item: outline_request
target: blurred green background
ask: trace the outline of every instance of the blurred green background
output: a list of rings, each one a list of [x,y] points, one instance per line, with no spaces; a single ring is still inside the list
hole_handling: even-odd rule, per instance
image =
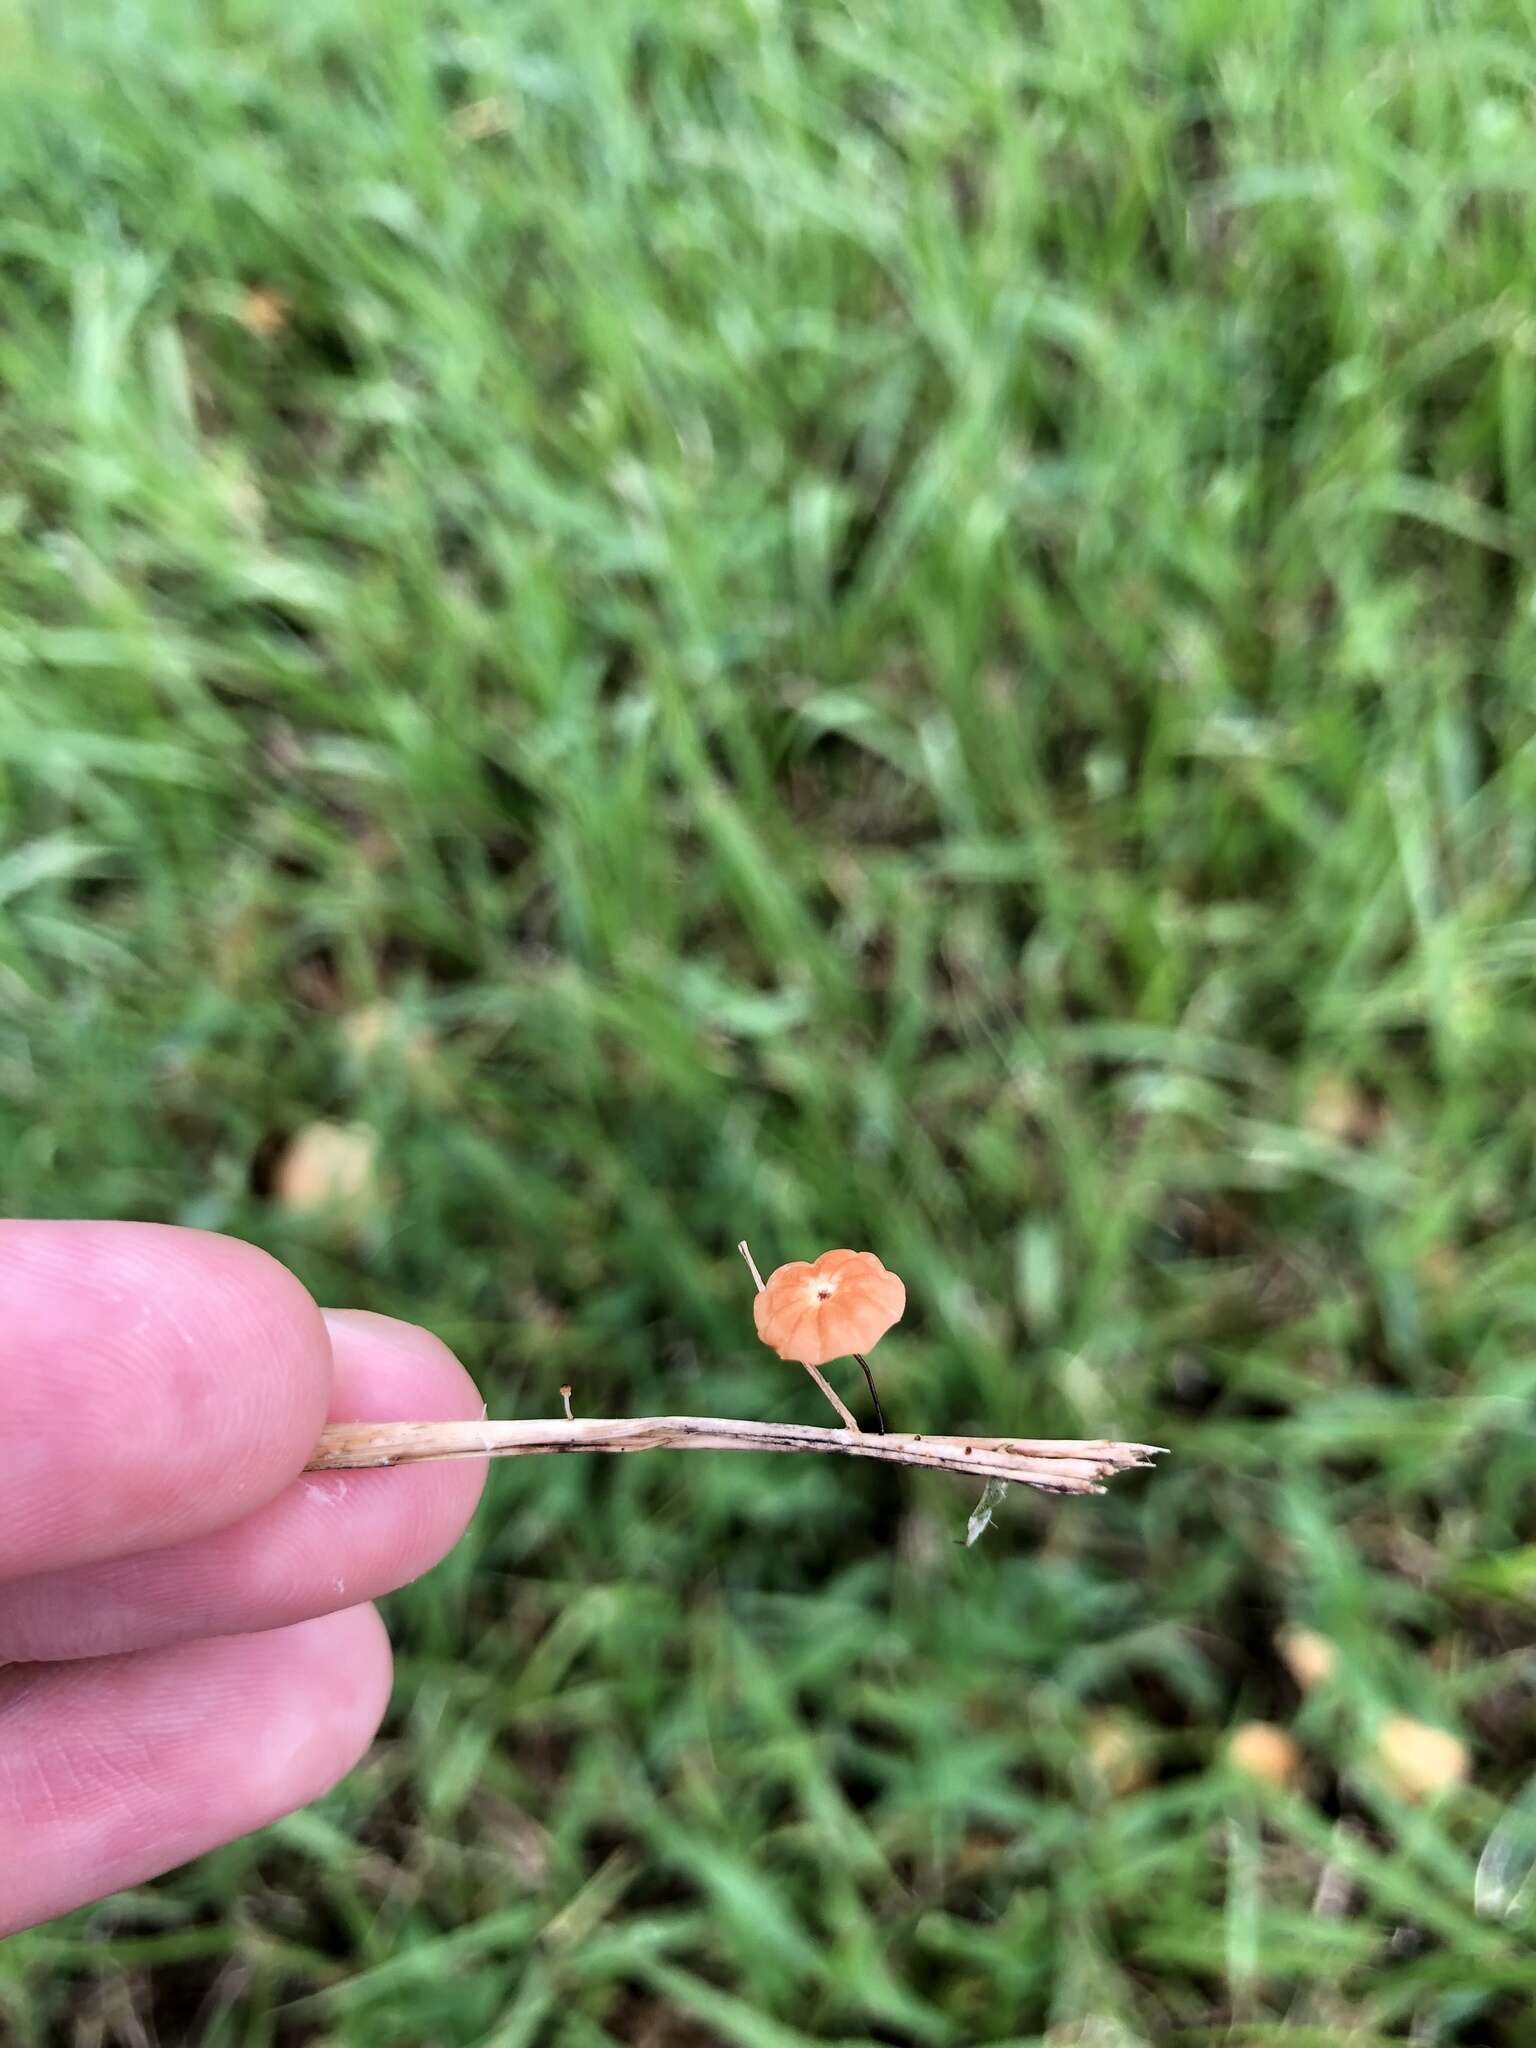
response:
[[[500,1416],[669,1410],[823,1419],[814,1388],[753,1341],[740,1235],[764,1262],[870,1245],[907,1277],[911,1310],[878,1361],[896,1427],[1143,1436],[1173,1455],[1094,1502],[1012,1496],[974,1549],[962,1545],[973,1494],[935,1476],[807,1460],[659,1456],[501,1466],[461,1551],[388,1607],[401,1669],[391,1720],[366,1766],[323,1805],[137,1893],[9,1943],[0,1965],[6,2043],[790,2048],[793,2043],[1528,2043],[1536,1982],[1531,1460],[1536,911],[1536,253],[1533,10],[1498,0],[1168,0],[497,4],[497,0],[82,0],[0,13],[0,1186],[7,1211],[177,1219],[250,1237],[288,1261],[320,1298],[417,1318],[457,1347]],[[300,1200],[293,1140],[316,1123],[347,1126],[353,1186],[321,1211]]]

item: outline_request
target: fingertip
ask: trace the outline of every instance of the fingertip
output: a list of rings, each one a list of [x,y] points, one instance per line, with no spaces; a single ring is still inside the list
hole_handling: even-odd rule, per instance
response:
[[[270,1500],[301,1470],[323,1426],[330,1387],[332,1349],[320,1311],[298,1279],[265,1251],[235,1238],[173,1226],[125,1222],[11,1222],[0,1223],[0,1321],[7,1335],[7,1370],[0,1378],[0,1438],[15,1448],[0,1512],[0,1576],[134,1552],[220,1527]]]
[[[369,1311],[327,1308],[321,1311],[331,1344],[333,1371],[328,1420],[361,1422],[479,1420],[486,1408],[476,1383],[451,1349],[430,1331],[405,1321]],[[452,1460],[452,1468],[472,1481],[472,1498],[477,1498],[485,1479],[485,1460]]]
[[[486,1411],[476,1384],[451,1349],[431,1332],[402,1320],[359,1309],[324,1309],[322,1313],[332,1346],[333,1376],[329,1419],[333,1421],[399,1421],[478,1420]],[[394,1473],[366,1475],[389,1487],[400,1514],[397,1585],[425,1573],[459,1540],[475,1511],[485,1486],[488,1460],[471,1458],[420,1464]]]
[[[0,1937],[168,1869],[321,1798],[367,1754],[388,1705],[393,1665],[383,1624],[369,1605],[268,1632],[193,1642],[135,1657],[113,1656],[8,1673],[0,1683],[0,1840],[26,1844],[26,1854],[0,1859]]]
[[[319,1799],[355,1768],[370,1748],[387,1709],[393,1685],[393,1658],[387,1632],[375,1606],[367,1602],[256,1634],[216,1639],[229,1648],[229,1669],[243,1668],[246,1683],[265,1692],[272,1704],[260,1723],[259,1738],[241,1760],[246,1779],[239,1794],[252,1816],[245,1826],[256,1827]],[[208,1645],[209,1666],[217,1660],[213,1644]],[[202,1645],[182,1646],[192,1656]]]
[[[434,1398],[445,1404],[442,1414],[457,1419],[480,1415],[483,1405],[475,1383],[452,1349],[432,1332],[422,1326],[381,1313],[362,1309],[323,1307],[319,1312],[329,1336],[340,1376],[342,1354],[371,1353],[374,1363],[374,1399],[387,1399],[386,1382],[397,1378],[423,1391],[430,1387]],[[339,1378],[333,1389],[332,1407],[369,1395],[363,1384],[348,1389]],[[347,1415],[350,1420],[409,1419],[371,1413]]]
[[[248,1411],[250,1480],[262,1500],[272,1497],[305,1463],[313,1451],[328,1410],[332,1377],[331,1345],[321,1309],[299,1278],[264,1248],[218,1233],[178,1231],[179,1236],[201,1240],[193,1255],[206,1262],[202,1285],[222,1293],[221,1318],[239,1334],[239,1363],[231,1377],[241,1408]]]
[[[191,1639],[270,1630],[357,1606],[418,1579],[435,1567],[463,1535],[482,1496],[485,1458],[423,1462],[396,1470],[307,1472],[253,1512],[217,1529],[130,1556],[99,1559],[0,1583],[0,1656],[52,1661],[143,1651]],[[391,1318],[352,1311],[332,1311],[323,1325],[332,1355],[331,1415],[334,1420],[386,1421],[478,1419],[483,1407],[473,1382],[449,1349],[428,1332]]]
[[[298,1775],[283,1786],[281,1811],[292,1810],[321,1796],[350,1772],[369,1751],[387,1710],[393,1687],[393,1652],[385,1625],[375,1605],[366,1603],[290,1627],[282,1633],[312,1662],[315,1685],[326,1701],[324,1744],[315,1749],[308,1776]]]

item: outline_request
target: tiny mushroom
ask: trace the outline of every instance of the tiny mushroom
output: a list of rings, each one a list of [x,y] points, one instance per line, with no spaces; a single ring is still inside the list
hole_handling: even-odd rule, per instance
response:
[[[865,1354],[903,1315],[906,1298],[905,1284],[872,1253],[834,1248],[812,1262],[796,1261],[777,1267],[754,1298],[754,1320],[759,1338],[780,1356],[814,1370],[836,1358],[852,1356],[861,1364],[868,1382],[880,1429],[885,1428]]]

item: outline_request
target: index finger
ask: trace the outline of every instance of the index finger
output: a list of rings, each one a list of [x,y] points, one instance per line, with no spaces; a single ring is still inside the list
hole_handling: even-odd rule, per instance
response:
[[[258,1248],[214,1233],[142,1223],[0,1221],[0,1578],[156,1547],[232,1522],[270,1500],[303,1468],[324,1422],[331,1367],[329,1340],[318,1307],[296,1278]]]

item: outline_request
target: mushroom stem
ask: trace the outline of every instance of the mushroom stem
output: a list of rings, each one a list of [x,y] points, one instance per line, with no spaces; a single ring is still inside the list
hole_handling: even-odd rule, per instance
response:
[[[805,1368],[839,1417],[844,1427],[856,1433],[860,1433],[860,1426],[855,1418],[818,1369],[808,1363]],[[764,1283],[746,1241],[742,1239],[737,1247],[749,1267],[757,1292],[763,1292]]]
[[[854,1357],[862,1369],[873,1404],[878,1432],[882,1435],[886,1434],[886,1427],[878,1395],[868,1361],[862,1353],[854,1353]]]
[[[845,1428],[856,1434],[861,1433],[859,1423],[817,1367],[808,1364],[804,1367],[840,1418]]]

